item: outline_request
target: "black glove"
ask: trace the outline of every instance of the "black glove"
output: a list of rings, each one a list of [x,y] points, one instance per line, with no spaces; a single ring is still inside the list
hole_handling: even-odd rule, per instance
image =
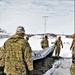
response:
[[[75,63],[75,59],[72,59],[72,63]]]
[[[33,71],[34,70],[30,71],[30,75],[33,75]]]
[[[4,72],[4,65],[2,68],[0,65],[0,75],[6,75]]]
[[[71,46],[70,49],[71,51]]]
[[[4,71],[4,66],[2,67],[0,67],[0,71]]]
[[[62,47],[63,49],[63,46]]]
[[[42,47],[43,49],[43,46]]]

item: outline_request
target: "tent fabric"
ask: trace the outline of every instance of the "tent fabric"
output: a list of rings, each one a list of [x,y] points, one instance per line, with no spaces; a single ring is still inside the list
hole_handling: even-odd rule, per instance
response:
[[[62,59],[64,58],[60,59],[61,60],[57,61],[53,64],[51,69],[50,69],[44,74],[42,75],[70,75],[70,68],[72,63],[72,59],[70,58],[67,59],[67,58]],[[65,66],[65,64],[66,64],[66,65]]]
[[[33,61],[36,60],[44,58],[48,55],[50,54],[50,51],[51,53],[54,49],[54,45],[51,46],[43,50],[33,51],[32,50],[32,55]]]

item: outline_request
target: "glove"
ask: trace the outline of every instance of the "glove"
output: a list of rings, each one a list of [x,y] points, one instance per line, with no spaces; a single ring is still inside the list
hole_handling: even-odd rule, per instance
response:
[[[63,46],[62,47],[63,49]]]
[[[0,75],[6,75],[4,72],[4,66],[0,66]]]
[[[71,46],[70,49],[71,51]]]
[[[72,63],[75,63],[75,58],[73,58],[72,61]]]
[[[42,47],[43,49],[43,46]]]
[[[33,70],[31,70],[30,73],[30,75],[33,75]]]
[[[4,71],[4,67],[5,66],[1,67],[3,66],[0,66],[0,71]]]

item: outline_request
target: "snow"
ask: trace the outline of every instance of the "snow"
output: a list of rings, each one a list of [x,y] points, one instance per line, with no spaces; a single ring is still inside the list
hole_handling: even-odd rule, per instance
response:
[[[0,47],[2,47],[4,43],[8,38],[1,38],[0,41]]]
[[[71,63],[71,59],[62,59],[54,63],[52,68],[45,73],[44,75],[70,75],[70,71]],[[65,66],[65,64],[66,64],[66,65]]]
[[[70,48],[72,41],[72,39],[71,38],[67,38],[63,37],[62,39],[61,37],[63,44],[63,49],[61,48],[60,56],[65,57],[71,57],[71,54],[72,50],[71,52]],[[33,51],[36,50],[42,50],[40,43],[42,39],[40,38],[30,38],[29,41],[31,47]],[[49,41],[49,46],[50,46],[54,45],[51,43],[56,41],[55,40],[58,38],[50,38],[48,39]],[[55,51],[54,50],[53,57],[55,55]]]

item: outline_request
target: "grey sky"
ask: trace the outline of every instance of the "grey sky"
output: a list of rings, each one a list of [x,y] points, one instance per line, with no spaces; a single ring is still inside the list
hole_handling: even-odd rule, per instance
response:
[[[44,29],[45,18],[42,17],[44,16],[48,16],[46,20],[46,30],[47,33],[59,33],[70,34],[74,33],[74,0],[0,0],[0,27],[10,33],[15,33],[16,27],[20,25],[24,26],[26,31],[26,33],[44,33],[44,31],[45,27]]]

